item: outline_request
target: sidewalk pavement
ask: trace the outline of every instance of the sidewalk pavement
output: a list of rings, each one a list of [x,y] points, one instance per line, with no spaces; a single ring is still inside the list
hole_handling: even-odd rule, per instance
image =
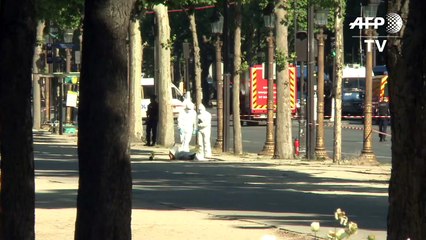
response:
[[[309,239],[311,221],[319,220],[321,225],[319,236],[325,237],[329,230],[335,230],[339,225],[334,220],[334,211],[338,208],[346,210],[350,219],[358,223],[360,230],[352,239],[366,239],[368,235],[373,234],[379,239],[386,239],[387,190],[390,173],[390,165],[372,166],[357,166],[348,164],[336,165],[329,161],[319,161],[266,159],[255,154],[246,154],[241,157],[230,154],[214,154],[213,159],[207,162],[185,161],[172,161],[168,159],[168,148],[157,146],[148,148],[141,143],[132,143],[131,148],[132,168],[134,185],[132,223],[133,239],[162,240],[191,240],[195,239],[212,240],[222,239],[249,240],[274,239],[266,237],[274,236],[278,239]],[[60,136],[40,131],[35,133],[36,203],[36,239],[46,240],[55,239],[73,239],[76,199],[78,183],[77,140],[75,136]],[[202,197],[210,193],[218,198],[207,201]],[[218,204],[228,198],[227,207]],[[200,191],[202,180],[207,182],[203,186],[207,190]],[[176,179],[175,172],[183,179]],[[154,160],[148,159],[154,152]],[[242,197],[247,203],[239,202]],[[172,190],[180,188],[178,193]]]

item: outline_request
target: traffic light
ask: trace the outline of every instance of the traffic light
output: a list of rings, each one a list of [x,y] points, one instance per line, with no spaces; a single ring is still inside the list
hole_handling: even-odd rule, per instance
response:
[[[306,39],[308,36],[306,31],[298,31],[296,34],[296,38],[302,41]]]
[[[330,38],[330,52],[332,57],[334,58],[336,55],[336,43],[335,38],[334,36]]]
[[[307,38],[308,36],[306,31],[298,31],[296,34],[296,44],[295,42],[296,47],[296,51],[297,61],[302,61],[306,62],[307,60],[307,45],[308,43]]]
[[[54,59],[53,52],[53,47],[51,43],[47,43],[46,46],[46,60],[47,64],[52,64]]]

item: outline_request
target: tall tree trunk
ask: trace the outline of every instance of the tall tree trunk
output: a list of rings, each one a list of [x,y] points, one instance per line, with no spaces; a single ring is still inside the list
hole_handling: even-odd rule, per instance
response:
[[[129,146],[129,100],[127,43],[126,38],[128,34],[131,10],[134,0],[85,0],[84,33],[80,91],[79,127],[78,138],[79,172],[80,176],[77,203],[77,216],[75,234],[75,240],[127,240],[131,239],[131,195],[132,185]]]
[[[276,88],[277,102],[276,118],[275,139],[275,150],[274,157],[277,158],[289,159],[293,158],[292,133],[290,97],[290,88],[287,57],[288,55],[288,43],[287,38],[288,32],[288,28],[286,24],[287,20],[287,12],[285,6],[288,0],[278,0],[275,7],[276,23],[276,38],[277,72]],[[284,62],[279,63],[278,60],[283,60]]]
[[[333,83],[335,88],[334,90],[335,104],[335,108],[334,131],[333,158],[333,163],[340,163],[341,159],[342,139],[342,133],[341,129],[342,125],[342,80],[343,74],[344,56],[343,33],[343,25],[345,13],[345,9],[346,5],[344,0],[337,0],[336,2],[334,15],[335,21],[335,39],[336,43],[335,46],[336,50],[335,63],[335,71],[333,74],[335,78]]]
[[[32,83],[33,89],[33,129],[41,129],[41,93],[40,82],[39,84],[40,78],[39,73],[42,72],[41,65],[42,58],[41,57],[43,42],[43,33],[45,26],[45,20],[41,20],[37,22],[36,35],[36,43],[34,51],[32,67],[33,71],[32,73],[33,79],[33,85]]]
[[[130,136],[131,140],[136,141],[141,141],[144,135],[142,122],[141,99],[141,91],[142,57],[142,40],[140,28],[140,21],[137,19],[132,19],[130,23],[129,36],[130,40],[129,57],[130,62],[129,77],[130,85],[129,83],[130,91],[130,109],[129,118]]]
[[[238,0],[235,6],[235,26],[236,24],[234,39],[234,70],[235,68],[233,79],[233,118],[234,152],[235,155],[239,155],[243,153],[242,140],[242,135],[240,119],[240,84],[241,62],[241,27],[242,21],[241,4],[241,0]]]
[[[34,231],[35,216],[34,211],[35,192],[34,179],[34,165],[31,106],[31,74],[36,32],[35,1],[31,0],[1,0],[0,9],[0,70],[1,74],[0,81],[0,133],[1,155],[1,216],[0,239],[10,239],[31,240],[35,238]]]
[[[198,107],[202,102],[201,80],[201,63],[200,50],[196,26],[195,15],[195,11],[191,11],[189,15],[190,28],[193,40],[194,55],[195,69],[195,85],[196,109],[198,109]]]
[[[426,123],[425,118],[426,96],[426,86],[425,82],[426,70],[425,54],[426,35],[424,28],[426,5],[425,1],[415,0],[406,1],[397,0],[389,2],[388,12],[397,13],[406,21],[399,33],[395,34],[388,40],[387,51],[388,55],[387,64],[389,68],[389,80],[392,139],[392,166],[389,190],[388,231],[387,239],[426,239],[426,153],[425,149],[426,141]]]
[[[159,4],[154,7],[154,11],[156,15],[158,28],[157,31],[159,42],[157,45],[158,49],[158,54],[159,64],[158,68],[159,70],[158,75],[159,77],[156,83],[158,83],[159,117],[157,140],[159,144],[169,147],[174,144],[174,133],[173,114],[171,106],[171,80],[170,65],[171,61],[170,38],[170,28],[169,24],[168,11],[166,6]]]

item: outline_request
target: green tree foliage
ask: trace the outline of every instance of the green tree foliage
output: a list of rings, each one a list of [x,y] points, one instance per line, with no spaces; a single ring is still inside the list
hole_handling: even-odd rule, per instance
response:
[[[74,29],[78,29],[81,25],[84,14],[84,0],[39,0],[36,5],[37,11],[37,18],[45,20],[55,24],[61,29],[71,28]]]
[[[180,1],[173,2],[168,3],[171,35],[174,39],[172,43],[172,54],[175,65],[183,65],[183,50],[182,45],[184,41],[191,42],[192,36],[189,27],[188,15],[185,13],[185,9],[189,9],[188,3]],[[154,44],[154,32],[153,30],[154,16],[150,10],[155,3],[163,3],[166,1],[150,1],[144,6],[147,8],[145,16],[142,23],[142,33],[146,46],[146,50],[144,51],[145,59],[143,68],[146,75],[151,76],[154,76],[153,68],[154,52],[152,48]],[[205,44],[210,44],[210,39],[211,31],[209,18],[212,15],[213,9],[207,9],[197,10],[196,7],[209,5],[210,3],[196,4],[193,9],[197,23],[197,30],[198,32],[202,58],[206,58],[213,55],[213,51]],[[179,72],[177,69],[174,74],[174,79],[175,81],[179,80]]]

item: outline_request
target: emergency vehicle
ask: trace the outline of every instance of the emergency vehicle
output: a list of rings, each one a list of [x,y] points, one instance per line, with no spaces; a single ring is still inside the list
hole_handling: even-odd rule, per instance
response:
[[[267,96],[268,88],[268,80],[265,75],[265,70],[263,65],[254,65],[245,73],[241,81],[240,107],[241,115],[241,121],[242,125],[252,125],[262,123],[266,123],[267,117],[267,104],[268,100]],[[290,65],[289,70],[290,98],[290,105],[293,116],[297,113],[297,92],[296,71],[296,67]],[[274,83],[273,92],[274,90],[274,114],[276,111],[276,83]]]
[[[150,96],[155,94],[155,83],[154,78],[141,78],[141,90],[144,97],[141,101],[142,115],[142,117],[145,121],[146,117],[146,112],[148,108],[148,106],[150,102]],[[174,119],[177,119],[179,113],[183,108],[184,110],[184,97],[181,91],[172,83],[171,86],[171,102],[173,114]]]
[[[376,76],[373,77],[372,86],[372,100],[373,114],[375,113],[378,106],[378,103],[385,97],[389,97],[388,86],[388,76],[389,75],[385,74],[384,75],[380,75]]]
[[[351,64],[345,66],[343,70],[342,83],[342,115],[347,116],[363,116],[364,111],[363,106],[364,106],[365,86],[366,68],[357,64]]]
[[[343,115],[347,115],[363,117],[364,113],[365,89],[366,80],[365,79],[366,72],[365,68],[355,64],[345,66],[343,70],[343,81],[342,88],[343,92],[342,103],[342,109]],[[388,76],[386,72],[381,75],[373,76],[372,80],[372,100],[373,114],[374,114],[380,100],[384,97],[388,97]]]

